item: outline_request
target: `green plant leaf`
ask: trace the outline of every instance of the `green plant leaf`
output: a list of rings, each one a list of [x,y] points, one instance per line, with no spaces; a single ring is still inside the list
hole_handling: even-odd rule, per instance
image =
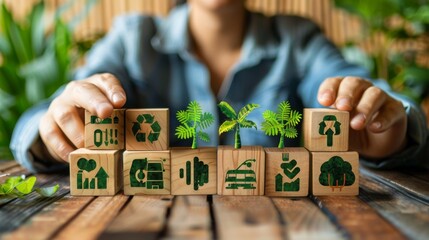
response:
[[[222,123],[222,124],[219,128],[219,135],[220,135],[225,132],[227,132],[231,130],[238,124],[236,120],[226,120],[226,121]]]
[[[36,177],[32,176],[24,180],[15,187],[19,192],[20,193],[25,195],[31,193],[35,184],[36,180]]]
[[[201,121],[202,109],[198,102],[196,101],[191,101],[188,106],[187,108],[187,112],[189,116],[189,119],[195,124],[200,122]]]
[[[251,103],[246,105],[239,111],[238,116],[238,121],[241,122],[255,109],[259,107],[259,106],[260,105]]]
[[[37,187],[36,192],[40,194],[41,196],[46,197],[51,197],[58,191],[59,187],[59,185],[57,184],[55,185],[50,187],[38,188]]]
[[[218,105],[222,113],[227,117],[232,120],[233,120],[237,119],[237,115],[235,111],[231,106],[230,104],[224,101],[221,101]]]
[[[35,56],[38,56],[42,54],[44,49],[44,39],[45,29],[44,24],[43,17],[45,6],[45,5],[44,1],[40,1],[34,6],[33,6],[32,10],[29,16],[28,15],[30,26],[31,32],[32,46],[34,53]]]
[[[192,128],[188,126],[181,125],[176,128],[176,132],[175,135],[180,139],[187,139],[192,138],[195,134],[195,130]]]
[[[269,136],[274,136],[278,135],[281,131],[282,126],[278,121],[274,119],[275,120],[270,119],[266,119],[263,123],[262,121],[261,127],[262,131],[264,131],[265,134]]]
[[[291,109],[290,103],[287,101],[282,101],[278,106],[277,112],[277,116],[276,116],[278,121],[284,121],[288,120]]]
[[[210,142],[210,137],[207,133],[200,131],[198,132],[198,136],[202,141],[206,142]]]
[[[287,119],[287,125],[290,126],[294,126],[298,125],[300,121],[302,118],[302,114],[295,110],[291,110],[293,111],[290,111],[290,114],[288,118]]]
[[[180,110],[176,113],[176,117],[177,119],[181,124],[186,125],[188,124],[190,119],[188,113],[186,112],[188,111]]]
[[[285,128],[285,136],[288,138],[296,138],[298,135],[298,133],[296,129],[292,127],[287,127],[289,128]]]
[[[200,124],[199,122],[199,126],[201,129],[205,129],[208,128],[212,123],[213,125],[214,120],[214,116],[210,113],[206,112],[202,114]]]
[[[239,126],[243,128],[253,128],[257,129],[257,127],[256,123],[250,120],[243,120],[243,121],[239,123]]]

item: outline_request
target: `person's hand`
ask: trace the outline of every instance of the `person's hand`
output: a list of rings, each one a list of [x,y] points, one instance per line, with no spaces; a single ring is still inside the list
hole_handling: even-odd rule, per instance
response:
[[[69,153],[76,149],[84,147],[84,109],[101,118],[109,117],[112,113],[114,108],[120,108],[126,103],[126,96],[120,82],[112,75],[108,73],[95,75],[83,80],[75,81],[70,82],[61,94],[52,101],[48,110],[42,118],[39,127],[40,136],[51,156],[58,161],[68,161],[68,157]]]
[[[379,88],[374,86],[371,82],[357,77],[336,77],[326,79],[320,86],[318,94],[318,99],[319,103],[325,106],[330,106],[339,110],[350,111],[350,121],[349,148],[358,152],[363,156],[375,159],[387,157],[402,150],[406,145],[407,117],[402,103],[393,98]]]

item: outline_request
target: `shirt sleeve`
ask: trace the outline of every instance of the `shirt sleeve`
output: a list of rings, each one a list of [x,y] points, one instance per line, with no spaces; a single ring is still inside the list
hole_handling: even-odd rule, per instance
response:
[[[299,63],[301,74],[303,80],[299,88],[299,93],[302,98],[304,106],[309,107],[322,107],[317,100],[317,95],[319,86],[327,77],[344,76],[355,76],[364,78],[369,80],[395,98],[402,102],[406,112],[408,120],[407,132],[408,142],[406,149],[399,153],[384,159],[379,160],[361,159],[361,163],[376,168],[394,168],[404,166],[416,166],[429,165],[427,158],[428,154],[428,131],[426,126],[425,117],[422,111],[414,102],[399,94],[394,92],[384,80],[371,80],[367,71],[360,67],[346,62],[337,48],[327,39],[316,25],[307,21],[297,33],[298,38],[296,50],[299,59],[303,59]]]

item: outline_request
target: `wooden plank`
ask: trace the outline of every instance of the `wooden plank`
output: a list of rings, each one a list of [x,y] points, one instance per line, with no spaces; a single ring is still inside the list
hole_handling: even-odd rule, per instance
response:
[[[95,197],[73,197],[68,195],[63,198],[47,206],[39,213],[25,223],[15,231],[2,237],[5,240],[11,240],[28,239],[30,235],[32,239],[36,240],[39,239],[49,239],[51,238],[74,217],[86,207]]]
[[[270,199],[270,198],[263,196],[213,196],[213,208],[218,237],[221,239],[282,239],[282,227],[280,223],[278,213]]]
[[[362,177],[361,182],[361,191],[360,198],[367,203],[381,215],[389,221],[409,239],[426,239],[429,235],[429,206],[428,204],[409,197],[403,194],[403,192],[385,185],[373,181],[366,178]],[[387,235],[384,239],[390,239]]]
[[[76,217],[62,230],[52,239],[93,239],[97,238],[111,221],[117,216],[119,212],[127,201],[128,197],[122,194],[118,194],[114,196],[104,197],[98,197],[87,206],[83,212],[82,212]]]
[[[102,239],[116,239],[120,238],[125,239],[157,239],[162,233],[166,224],[166,219],[169,209],[172,204],[173,196],[161,196],[134,196],[121,213],[107,228],[100,237]]]
[[[429,180],[427,181],[421,177],[429,175],[427,170],[419,172],[418,171],[414,177],[413,173],[408,169],[408,173],[404,173],[397,171],[384,171],[371,169],[363,167],[361,170],[361,174],[368,178],[370,178],[387,185],[397,190],[402,192],[403,194],[407,194],[420,200],[428,204],[429,204]]]
[[[2,161],[4,160],[0,161],[0,174],[4,173],[3,172],[7,171],[7,169],[18,166],[20,165],[15,161],[5,160],[6,161]]]
[[[168,222],[166,239],[214,239],[213,233],[211,228],[212,224],[210,212],[210,207],[206,196],[175,196],[174,202]]]
[[[326,213],[334,223],[338,225],[338,228],[342,230],[347,238],[358,239],[404,239],[404,236],[393,226],[389,223],[367,204],[357,197],[343,196],[337,196],[315,197],[313,195],[313,201],[320,207],[322,211]]]
[[[293,199],[289,198],[271,198],[280,213],[282,221],[285,226],[283,227],[285,239],[341,239],[345,237],[342,234],[326,215],[324,215],[316,205],[307,198],[297,198]]]
[[[12,231],[20,226],[25,222],[31,217],[47,206],[59,200],[69,192],[68,183],[68,176],[48,175],[38,175],[37,180],[36,187],[45,186],[50,186],[56,183],[60,184],[60,188],[55,196],[50,198],[45,198],[34,192],[28,195],[23,198],[17,198],[1,206],[0,211],[0,234]]]

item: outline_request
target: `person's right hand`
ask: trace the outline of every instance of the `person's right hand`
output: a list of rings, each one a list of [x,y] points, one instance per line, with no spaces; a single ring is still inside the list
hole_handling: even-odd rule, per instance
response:
[[[52,157],[59,161],[68,161],[68,157],[69,153],[76,149],[84,147],[84,109],[101,118],[109,117],[112,113],[114,108],[120,108],[126,103],[126,95],[119,80],[111,74],[105,73],[92,76],[83,80],[73,81],[69,83],[61,94],[52,101],[48,110],[43,116],[39,125],[39,131],[41,138]]]

